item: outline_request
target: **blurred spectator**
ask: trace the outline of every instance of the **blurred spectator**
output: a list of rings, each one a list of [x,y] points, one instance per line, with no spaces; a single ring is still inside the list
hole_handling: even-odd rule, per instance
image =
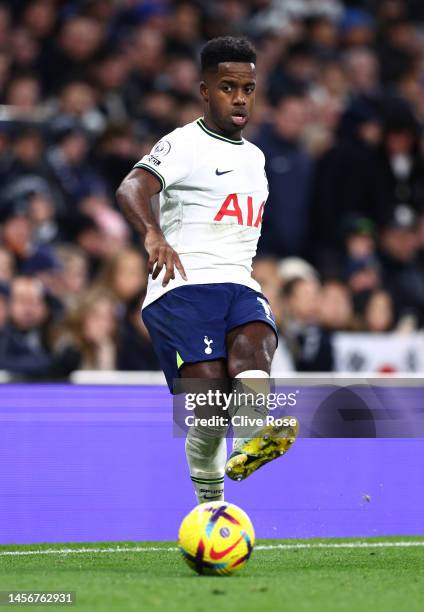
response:
[[[363,258],[359,258],[350,262],[346,271],[346,279],[349,287],[353,294],[367,290],[377,289],[381,284],[380,268],[378,260],[374,257],[365,257]]]
[[[22,273],[40,281],[45,292],[45,296],[49,305],[52,319],[57,319],[62,317],[63,311],[63,305],[59,299],[55,299],[60,287],[60,271],[61,273],[60,263],[53,250],[48,247],[40,247],[28,257],[21,267]]]
[[[96,193],[105,192],[105,184],[88,162],[89,141],[85,132],[79,124],[72,120],[65,117],[59,117],[52,127],[56,143],[48,150],[47,157],[49,167],[57,186],[60,190],[66,204],[68,214],[72,214],[76,203],[84,197]]]
[[[366,306],[364,317],[367,331],[372,332],[385,332],[393,330],[395,316],[393,303],[389,293],[383,290],[378,290],[373,292]]]
[[[180,56],[181,57],[176,57],[169,62],[166,77],[166,85],[174,94],[180,98],[182,97],[193,96],[197,94],[198,86],[198,69],[194,60],[190,57]]]
[[[95,82],[99,96],[99,101],[98,105],[101,111],[108,121],[115,123],[126,121],[128,117],[127,107],[122,95],[122,89],[125,85],[128,79],[131,67],[128,57],[122,51],[110,49],[106,49],[97,55],[93,64],[91,72]]]
[[[400,79],[405,73],[410,72],[413,67],[416,60],[416,54],[419,45],[416,31],[412,24],[403,16],[388,19],[384,28],[384,35],[381,39],[378,46],[379,57],[381,69],[381,76],[383,83],[392,84]]]
[[[252,271],[271,304],[282,334],[276,361],[279,373],[294,366],[285,352],[285,335],[297,369],[331,368],[330,335],[340,330],[409,332],[424,327],[424,77],[423,3],[416,0],[355,1],[327,0],[238,0],[209,2],[195,0],[58,2],[54,0],[18,0],[0,5],[0,321],[2,354],[11,353],[10,364],[29,359],[32,376],[62,376],[74,367],[81,346],[85,367],[158,368],[157,361],[138,313],[145,289],[146,271],[139,237],[127,224],[113,197],[117,187],[133,166],[167,132],[196,119],[203,113],[198,91],[198,51],[207,38],[218,35],[246,35],[254,40],[258,52],[256,111],[244,135],[264,150],[270,195],[265,210],[262,237]],[[9,317],[21,295],[39,311],[47,313],[31,333],[19,331]],[[70,353],[57,357],[46,339],[63,318]],[[99,325],[85,319],[82,308],[99,314]],[[38,346],[28,349],[27,339],[39,338]],[[39,353],[41,370],[31,370]],[[32,284],[15,275],[32,275]]]
[[[32,225],[27,213],[26,205],[20,202],[12,202],[2,209],[2,213],[1,217],[2,225],[2,242],[4,246],[11,254],[15,259],[18,264],[24,261],[32,252]]]
[[[33,240],[35,245],[44,245],[56,242],[59,237],[59,229],[58,224],[55,218],[55,209],[51,194],[40,189],[36,190],[30,191],[28,195],[28,210],[29,216],[32,222],[33,234]]]
[[[79,366],[79,354],[72,350],[63,350],[52,355],[47,349],[46,326],[49,314],[42,286],[39,281],[30,277],[19,276],[13,279],[10,289],[9,312],[9,321],[0,333],[0,368],[22,376],[31,378],[60,377],[66,376]]]
[[[288,95],[279,100],[274,110],[272,123],[263,126],[255,141],[264,153],[266,161],[265,167],[269,185],[269,197],[265,208],[262,234],[257,251],[262,255],[274,255],[279,257],[304,254],[311,197],[313,162],[301,142],[306,119],[306,101],[302,95]]]
[[[105,34],[103,25],[96,19],[80,15],[76,15],[65,20],[55,41],[52,49],[45,53],[42,59],[41,70],[44,88],[50,94],[54,92],[67,80],[85,78],[88,74],[88,64],[94,57],[101,45]]]
[[[345,72],[339,62],[331,61],[325,61],[321,67],[318,78],[311,90],[309,111],[310,119],[305,129],[304,140],[308,149],[315,158],[319,158],[335,144],[336,135],[335,133],[348,100],[349,84]]]
[[[377,289],[370,291],[366,290],[360,293],[356,296],[354,301],[355,305],[355,311],[357,318],[356,329],[360,331],[365,331],[377,333],[383,333],[393,330],[395,319],[394,307],[392,299],[389,293],[381,289]]]
[[[193,96],[188,96],[181,99],[181,106],[177,109],[176,120],[178,126],[181,126],[196,120],[202,116],[203,110],[200,101],[197,97]]]
[[[192,3],[188,2],[182,2],[177,4],[170,24],[170,29],[167,42],[167,48],[169,53],[173,55],[186,54],[194,56],[201,42],[201,29],[202,25],[199,7]]]
[[[322,286],[320,304],[320,313],[319,317],[320,323],[325,329],[333,331],[346,331],[352,329],[353,319],[353,307],[350,293],[347,285],[338,279],[325,281]]]
[[[102,252],[103,257],[111,257],[122,251],[128,244],[130,234],[128,226],[122,217],[111,205],[110,201],[104,195],[90,195],[82,199],[79,204],[79,210],[94,220],[102,235],[104,242]]]
[[[124,306],[124,311],[126,311],[128,306],[138,299],[141,308],[141,299],[144,295],[147,285],[147,267],[145,259],[138,250],[127,248],[120,251],[107,261],[97,280],[98,284],[108,288],[114,295],[117,300]]]
[[[103,260],[108,254],[108,247],[101,229],[94,218],[86,214],[80,213],[72,216],[67,224],[67,239],[75,243],[84,253],[87,258],[89,269],[89,276],[91,279],[95,277],[102,265]]]
[[[129,55],[131,64],[133,68],[128,82],[126,86],[127,101],[130,113],[136,115],[139,110],[139,100],[142,95],[152,90],[156,78],[166,66],[165,43],[163,36],[158,31],[144,27],[135,31],[129,49]]]
[[[64,214],[64,201],[45,158],[45,144],[42,131],[33,127],[15,127],[11,144],[8,151],[3,158],[3,163],[0,169],[0,181],[2,186],[0,190],[0,207],[11,200],[24,199],[34,193],[44,194],[50,201],[55,214]]]
[[[97,107],[98,101],[97,99],[98,93],[90,82],[79,80],[75,80],[65,84],[60,92],[58,112],[67,116],[76,118],[87,131],[94,134],[103,131],[105,124],[104,117]]]
[[[353,6],[346,9],[340,24],[341,28],[342,43],[348,47],[360,47],[372,44],[374,37],[374,26],[372,16],[361,8]]]
[[[106,182],[109,194],[115,192],[123,178],[134,165],[144,154],[145,150],[140,143],[136,141],[132,127],[128,124],[115,125],[108,128],[97,142],[95,153],[95,159],[96,169]]]
[[[309,83],[315,79],[318,73],[318,64],[317,57],[308,43],[303,42],[296,42],[288,46],[282,56],[280,61],[271,73],[268,85],[268,94],[271,102],[277,104],[282,97],[286,96],[292,91],[305,89]]]
[[[345,56],[345,63],[352,93],[355,97],[374,97],[380,91],[379,72],[380,68],[376,54],[370,49],[366,47],[360,47],[349,50]]]
[[[378,166],[378,157],[377,150],[381,136],[380,117],[376,103],[360,99],[354,101],[344,115],[340,127],[340,137],[335,146],[322,156],[317,165],[315,176],[311,231],[310,255],[318,262],[319,269],[326,274],[340,274],[341,270],[337,268],[339,255],[343,249],[342,242],[344,225],[354,216],[361,216],[375,219],[377,215],[376,175]]]
[[[22,23],[31,33],[36,39],[43,43],[53,34],[58,16],[56,9],[54,0],[31,0],[31,2],[25,3],[24,10],[22,14]]]
[[[419,242],[415,215],[411,209],[402,205],[395,208],[392,218],[387,220],[380,234],[380,252],[379,256],[382,267],[383,286],[390,292],[395,305],[396,311],[402,316],[407,313],[414,313],[421,326],[424,322],[424,269],[418,256]]]
[[[66,310],[70,310],[71,308],[75,307],[80,295],[88,288],[89,278],[89,270],[88,259],[83,250],[76,246],[71,244],[61,244],[56,249],[56,255],[60,263],[61,278],[57,288],[59,292],[60,298]]]
[[[385,121],[381,155],[376,170],[377,187],[378,191],[377,218],[380,223],[384,223],[387,218],[393,215],[393,209],[398,205],[406,204],[418,211],[422,208],[424,200],[424,164],[419,151],[419,126],[409,107],[404,103],[392,102],[386,110],[387,116]]]
[[[352,215],[345,218],[345,238],[344,242],[345,256],[345,265],[344,274],[349,287],[353,294],[367,290],[375,289],[381,285],[380,266],[377,258],[374,225],[369,218]]]
[[[41,101],[41,92],[38,77],[34,75],[29,74],[27,75],[17,76],[9,82],[6,93],[6,104],[16,107],[16,109],[30,116],[30,113],[35,110]]]
[[[117,304],[113,294],[106,289],[100,288],[94,288],[82,294],[76,306],[69,311],[58,332],[58,336],[55,343],[57,348],[65,349],[69,348],[78,351],[81,355],[80,369],[89,369],[112,370],[116,368],[117,362],[117,354],[116,341],[117,325],[115,311]]]
[[[334,19],[329,18],[328,16],[324,15],[309,19],[308,36],[314,52],[319,57],[326,58],[333,57],[337,49],[339,41],[339,34],[337,25]]]
[[[12,40],[13,68],[15,72],[32,71],[37,69],[37,61],[40,51],[37,40],[32,36],[30,30],[23,27],[15,29]]]
[[[147,284],[147,268],[145,259],[138,250],[127,248],[118,253],[108,261],[99,275],[97,280],[98,286],[107,288],[114,296],[119,306],[119,332],[117,364],[118,369],[125,370],[160,369],[158,360],[151,344],[148,332],[141,318],[141,307]]]
[[[6,180],[15,179],[19,176],[30,174],[42,175],[46,172],[43,163],[44,143],[42,133],[35,128],[27,127],[16,128],[12,145],[12,155],[11,162],[7,170]]]
[[[284,336],[293,357],[296,370],[301,371],[331,371],[333,367],[333,357],[330,336],[327,331],[322,328],[319,321],[320,317],[320,309],[321,289],[318,281],[314,279],[294,278],[286,283],[283,290],[287,319],[284,323]]]
[[[152,90],[143,97],[143,101],[137,113],[140,118],[140,122],[146,132],[154,133],[159,138],[161,134],[169,132],[175,124],[176,118],[176,110],[175,99],[170,92],[157,90]]]
[[[373,256],[376,250],[375,237],[375,230],[373,222],[369,218],[352,215],[352,216],[345,219],[345,247],[348,260],[357,260]]]

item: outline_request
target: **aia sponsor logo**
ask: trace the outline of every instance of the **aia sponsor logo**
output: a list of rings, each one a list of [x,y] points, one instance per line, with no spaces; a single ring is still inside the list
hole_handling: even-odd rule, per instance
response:
[[[244,225],[257,228],[262,224],[263,211],[266,202],[262,202],[259,206],[254,204],[252,196],[247,196],[247,200],[239,198],[237,194],[229,194],[225,199],[216,215],[215,215],[214,220],[220,222],[225,217],[236,217],[238,225]]]

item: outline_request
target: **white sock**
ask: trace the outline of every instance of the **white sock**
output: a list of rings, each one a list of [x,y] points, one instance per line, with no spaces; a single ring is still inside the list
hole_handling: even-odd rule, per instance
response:
[[[270,385],[270,376],[266,371],[260,370],[248,370],[242,372],[235,377],[234,382],[234,390],[238,393],[245,393],[251,395],[255,395],[262,394],[266,400],[269,393]],[[255,403],[250,400],[244,404],[239,406],[233,406],[232,411],[232,416],[237,415],[243,417],[250,417],[265,418],[268,413],[266,405],[257,407]],[[249,426],[240,426],[235,429],[233,428],[235,436],[233,439],[233,449],[237,446],[238,442],[247,437],[254,431],[255,427]]]
[[[214,428],[191,427],[188,432],[185,445],[187,459],[191,478],[194,486],[197,499],[199,504],[208,501],[219,501],[224,499],[224,480],[226,457],[227,459],[226,429],[221,431]]]

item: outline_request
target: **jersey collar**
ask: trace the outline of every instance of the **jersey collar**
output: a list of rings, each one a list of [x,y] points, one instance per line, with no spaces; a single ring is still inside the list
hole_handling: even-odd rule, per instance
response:
[[[231,139],[222,135],[206,126],[203,118],[199,118],[196,123],[205,133],[212,137],[225,142],[236,145],[243,145],[244,143],[243,138],[237,139]]]

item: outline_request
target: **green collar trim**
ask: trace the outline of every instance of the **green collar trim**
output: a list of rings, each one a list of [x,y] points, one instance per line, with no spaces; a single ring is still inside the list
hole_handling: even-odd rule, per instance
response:
[[[236,145],[243,145],[244,143],[243,139],[241,138],[237,140],[226,137],[222,135],[217,132],[210,129],[206,125],[203,118],[199,118],[197,121],[197,125],[207,134],[212,137],[225,142]]]

